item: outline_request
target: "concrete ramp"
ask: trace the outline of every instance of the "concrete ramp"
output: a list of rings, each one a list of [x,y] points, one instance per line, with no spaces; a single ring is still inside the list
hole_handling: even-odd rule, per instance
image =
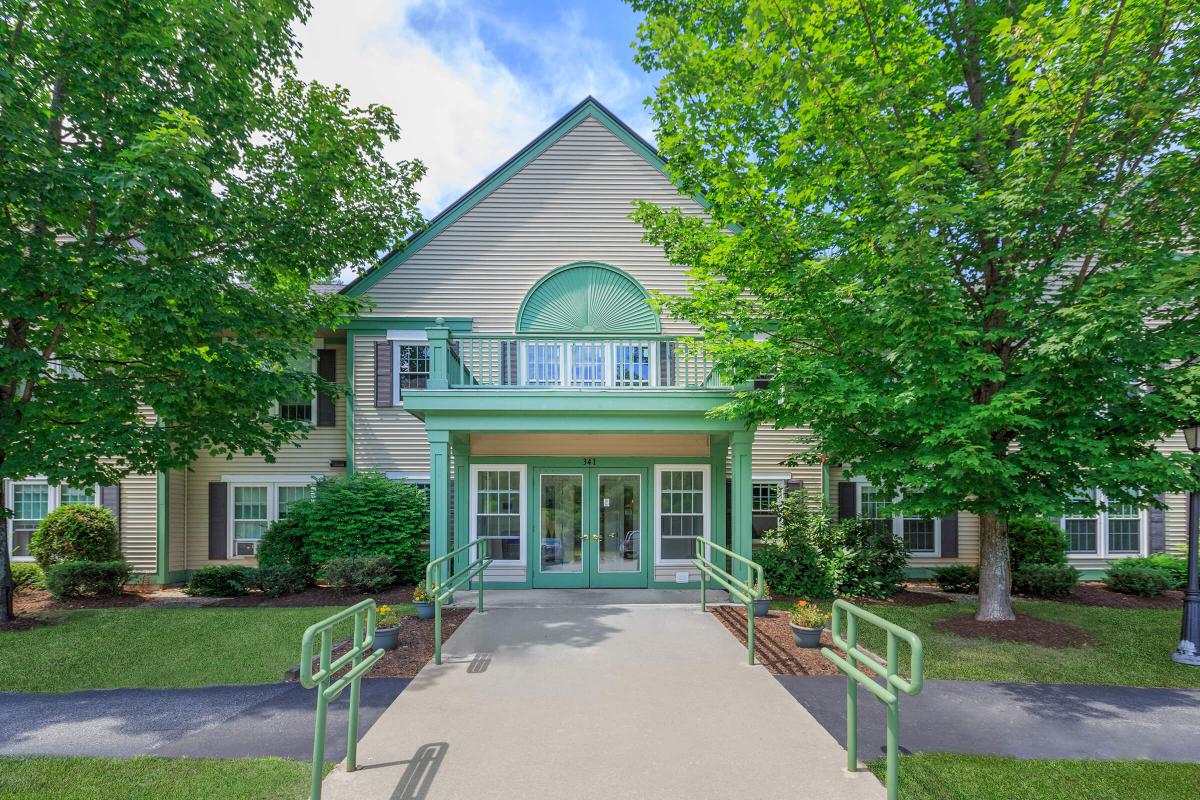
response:
[[[763,667],[746,665],[746,652],[718,622],[692,605],[566,605],[495,609],[470,616],[446,643],[442,666],[427,665],[360,742],[358,771],[348,774],[341,765],[323,782],[327,800],[434,800],[448,798],[605,800],[740,797],[851,800],[883,798],[883,788],[869,772],[846,773],[844,750]]]

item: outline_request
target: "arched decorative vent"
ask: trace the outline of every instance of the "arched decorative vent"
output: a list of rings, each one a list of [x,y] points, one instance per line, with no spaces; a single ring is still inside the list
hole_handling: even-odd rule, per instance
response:
[[[638,282],[617,268],[599,263],[576,263],[557,268],[539,280],[530,290],[519,309],[516,330],[520,333],[586,333],[655,334],[660,331],[658,316],[649,305],[647,293]]]

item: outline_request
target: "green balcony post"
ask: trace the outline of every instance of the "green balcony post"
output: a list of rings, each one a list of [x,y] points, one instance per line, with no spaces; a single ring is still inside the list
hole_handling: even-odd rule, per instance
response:
[[[430,369],[426,384],[428,389],[446,389],[450,387],[451,380],[450,361],[451,363],[450,344],[451,331],[443,325],[444,320],[438,317],[436,327],[426,329],[429,348]]]
[[[752,485],[752,447],[754,435],[752,431],[739,431],[732,434],[731,441],[732,479],[730,496],[731,514],[730,549],[739,555],[749,559],[752,555],[752,511],[751,507]],[[740,579],[748,579],[745,565],[734,562],[732,572]]]
[[[726,513],[729,496],[727,489],[727,459],[729,452],[728,436],[711,436],[710,461],[713,486],[711,491],[712,503],[711,516],[712,540],[724,547],[730,547],[729,533],[726,523]],[[724,568],[727,566],[727,560],[718,552],[714,551],[711,556],[714,563]]]
[[[448,431],[430,430],[427,435],[430,447],[430,487],[429,491],[430,513],[430,560],[434,561],[450,552],[449,509],[451,500],[450,493],[450,437]],[[443,583],[443,576],[440,571],[431,576],[436,583]],[[449,570],[449,563],[444,568]]]

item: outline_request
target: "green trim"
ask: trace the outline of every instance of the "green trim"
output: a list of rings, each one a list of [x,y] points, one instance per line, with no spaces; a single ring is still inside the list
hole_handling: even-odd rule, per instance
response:
[[[170,514],[169,491],[169,474],[165,471],[159,470],[156,475],[156,571],[150,575],[156,583],[168,583],[170,575],[169,564],[169,530]]]
[[[599,122],[652,166],[671,179],[664,160],[656,150],[634,133],[610,112],[589,96],[507,162],[436,217],[430,225],[410,238],[405,245],[383,258],[379,264],[347,286],[342,292],[351,296],[360,296],[368,291],[397,266],[419,251],[430,241],[473,208],[583,121],[590,118]],[[706,210],[711,207],[707,200],[697,194],[692,198]]]
[[[637,324],[620,327],[590,328],[586,331],[568,330],[552,331],[558,333],[592,332],[614,334],[661,334],[661,326],[659,318],[650,305],[650,295],[642,284],[625,271],[606,263],[593,261],[577,261],[557,267],[539,278],[528,291],[518,307],[515,332],[528,334],[530,322],[525,317],[531,301],[543,301],[540,295],[547,294],[552,299],[575,300],[566,291],[551,284],[572,270],[589,269],[601,270],[613,273],[623,280],[630,290],[629,298],[635,304],[639,301],[646,306],[646,322],[650,323],[650,330],[642,330]],[[590,296],[586,305],[589,317],[594,313]],[[605,293],[608,299],[612,298],[611,293]]]
[[[345,400],[346,406],[346,475],[354,474],[354,414],[355,396],[354,389],[355,365],[354,360],[355,338],[354,333],[348,331],[346,338],[346,372],[347,392]]]
[[[473,317],[395,317],[373,316],[357,316],[349,319],[337,328],[360,336],[375,335],[386,335],[387,330],[393,329],[412,330],[422,330],[433,327],[444,327],[457,332],[471,332],[473,324]]]

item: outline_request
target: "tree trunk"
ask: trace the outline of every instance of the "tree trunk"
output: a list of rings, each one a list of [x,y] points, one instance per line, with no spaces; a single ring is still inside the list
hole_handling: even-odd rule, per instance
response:
[[[979,552],[980,575],[979,580],[979,608],[975,618],[979,621],[988,622],[1010,621],[1016,618],[1011,603],[1011,573],[1007,521],[999,519],[993,512],[980,515]]]
[[[9,544],[7,534],[7,515],[6,511],[7,507],[3,490],[3,482],[0,480],[0,524],[4,526],[5,532],[0,543],[0,623],[6,623],[15,619],[14,601],[15,587],[10,567],[9,550]]]

